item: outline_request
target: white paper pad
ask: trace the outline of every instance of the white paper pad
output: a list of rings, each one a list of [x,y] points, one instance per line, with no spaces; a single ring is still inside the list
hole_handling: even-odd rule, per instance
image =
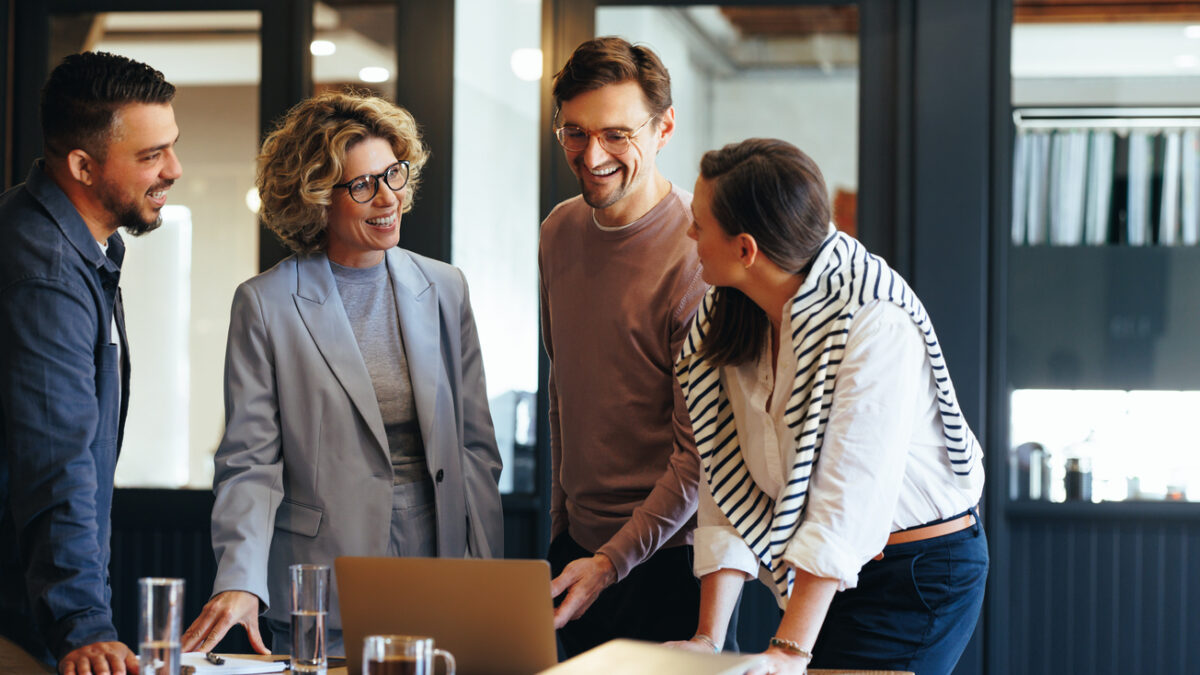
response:
[[[246,675],[281,672],[286,669],[287,661],[265,661],[227,656],[222,656],[224,663],[218,666],[211,663],[207,660],[204,652],[191,652],[182,654],[182,666],[194,667],[196,675]]]

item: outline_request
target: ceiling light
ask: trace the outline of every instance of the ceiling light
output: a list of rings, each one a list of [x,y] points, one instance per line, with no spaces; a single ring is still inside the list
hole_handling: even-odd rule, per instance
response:
[[[1200,58],[1192,54],[1182,54],[1175,57],[1174,62],[1177,68],[1194,68],[1200,65]]]
[[[253,213],[257,214],[261,207],[261,200],[258,191],[256,187],[250,187],[246,193],[244,198],[247,208]]]
[[[388,81],[391,77],[390,72],[386,68],[374,66],[368,66],[359,70],[359,79],[365,82],[375,83]]]
[[[1185,27],[1184,32],[1186,37],[1194,39],[1200,39],[1200,25],[1190,25]]]
[[[530,48],[521,48],[514,50],[510,58],[510,65],[515,75],[520,79],[526,81],[536,81],[541,78],[543,67],[543,56],[540,49]]]
[[[313,56],[326,56],[334,54],[336,51],[336,44],[327,40],[313,40],[310,45],[310,51]]]

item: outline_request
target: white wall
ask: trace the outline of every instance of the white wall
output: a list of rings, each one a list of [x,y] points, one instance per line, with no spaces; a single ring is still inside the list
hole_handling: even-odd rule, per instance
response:
[[[715,120],[712,146],[717,147],[751,137],[771,137],[786,140],[810,155],[821,169],[831,195],[839,188],[856,192],[858,173],[858,81],[856,72],[837,72],[828,76],[817,70],[809,72],[758,73],[721,79],[714,83],[713,107]]]
[[[660,167],[667,177],[691,190],[697,174],[700,157],[709,150],[752,137],[773,137],[787,140],[811,155],[821,168],[831,194],[838,188],[857,191],[858,80],[856,71],[841,69],[827,74],[817,69],[722,74],[706,66],[704,47],[691,38],[687,28],[667,10],[646,7],[604,8],[597,11],[597,35],[616,35],[649,46],[660,56],[671,74],[678,132],[658,158]]]

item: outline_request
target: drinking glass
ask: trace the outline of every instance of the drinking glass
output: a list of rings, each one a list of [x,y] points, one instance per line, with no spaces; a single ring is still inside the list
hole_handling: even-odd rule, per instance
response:
[[[291,581],[290,590],[291,635],[292,641],[291,668],[292,673],[325,673],[327,669],[326,640],[326,620],[329,604],[330,569],[327,565],[298,564],[289,566]]]
[[[184,580],[175,578],[149,578],[139,578],[139,630],[138,635],[140,672],[144,675],[181,675],[181,636],[184,594]]]

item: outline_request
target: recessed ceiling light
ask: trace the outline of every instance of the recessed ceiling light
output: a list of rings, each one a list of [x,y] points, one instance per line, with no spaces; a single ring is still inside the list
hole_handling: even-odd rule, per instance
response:
[[[536,81],[541,78],[543,67],[543,56],[540,49],[532,48],[521,48],[514,50],[510,58],[510,65],[515,75],[520,79],[526,81]]]
[[[1182,54],[1177,56],[1176,56],[1174,61],[1177,68],[1194,68],[1200,65],[1200,58],[1192,54]]]
[[[1187,38],[1200,39],[1200,25],[1190,25],[1185,27],[1184,31]]]
[[[336,44],[327,40],[313,40],[310,45],[310,51],[313,56],[325,56],[334,54],[336,51]]]
[[[368,66],[359,70],[359,79],[365,82],[375,83],[388,81],[391,76],[390,72],[386,68],[374,66]]]

